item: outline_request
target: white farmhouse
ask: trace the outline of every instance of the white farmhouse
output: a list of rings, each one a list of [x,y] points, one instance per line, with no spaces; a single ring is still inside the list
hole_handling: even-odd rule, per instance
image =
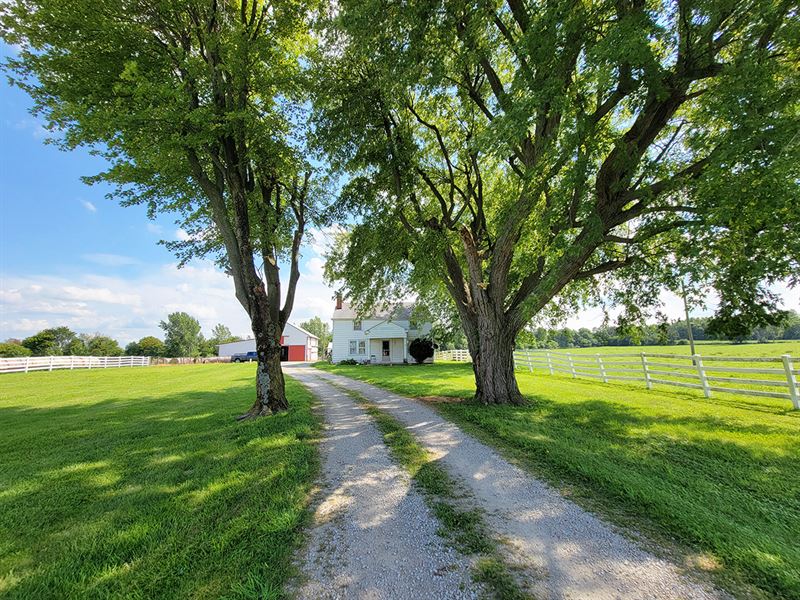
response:
[[[407,303],[388,306],[360,319],[349,304],[337,298],[333,319],[331,358],[332,362],[337,363],[350,358],[359,362],[368,361],[373,364],[399,364],[412,360],[408,353],[408,346],[415,338],[428,336],[432,326],[430,322],[416,323],[412,318],[413,304]]]
[[[318,343],[318,337],[291,323],[286,323],[280,341],[282,348],[281,361],[317,361],[319,356]],[[255,352],[256,347],[254,338],[245,340],[218,345],[218,356],[225,357],[240,353]]]

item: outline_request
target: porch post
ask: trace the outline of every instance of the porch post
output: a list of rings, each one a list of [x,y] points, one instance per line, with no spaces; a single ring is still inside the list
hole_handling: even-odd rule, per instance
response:
[[[408,348],[407,333],[405,333],[403,339],[403,362],[407,364],[407,354]]]

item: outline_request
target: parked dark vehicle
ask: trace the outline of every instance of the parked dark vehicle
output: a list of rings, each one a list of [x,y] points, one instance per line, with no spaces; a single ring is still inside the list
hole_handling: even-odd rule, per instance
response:
[[[253,351],[252,352],[232,354],[231,358],[231,363],[238,362],[249,362],[257,360],[257,352]]]

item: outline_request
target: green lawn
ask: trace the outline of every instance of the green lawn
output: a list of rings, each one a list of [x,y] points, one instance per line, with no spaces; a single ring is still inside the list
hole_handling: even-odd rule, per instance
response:
[[[318,426],[308,393],[291,379],[286,383],[293,407],[287,414],[239,424],[233,418],[249,407],[254,391],[254,365],[202,365],[0,375],[0,598],[279,598],[306,514],[307,495],[317,470],[315,439]]]
[[[676,539],[679,558],[690,557],[718,581],[741,596],[800,598],[800,411],[791,411],[789,401],[719,395],[707,401],[699,395],[664,388],[648,391],[642,385],[604,384],[586,379],[519,373],[519,385],[532,404],[526,407],[484,407],[466,403],[435,404],[442,413],[539,476],[549,480],[584,505],[618,523],[638,529],[662,545]],[[451,363],[405,367],[319,366],[411,396],[442,396],[470,397],[474,390],[471,366]]]

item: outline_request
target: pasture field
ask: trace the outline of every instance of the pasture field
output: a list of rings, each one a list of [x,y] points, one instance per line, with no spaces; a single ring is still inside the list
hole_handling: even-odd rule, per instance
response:
[[[689,345],[675,346],[605,347],[550,350],[523,350],[515,353],[519,358],[517,369],[548,371],[547,356],[561,373],[569,373],[573,365],[579,377],[603,378],[599,362],[610,376],[619,376],[644,380],[641,354],[646,354],[651,377],[656,387],[666,385],[663,381],[670,381],[679,386],[687,384],[702,388],[694,360],[690,360],[691,351]],[[790,364],[796,373],[796,379],[800,380],[800,340],[763,344],[698,344],[696,351],[701,357],[704,371],[714,394],[725,393],[724,389],[738,389],[744,392],[753,392],[754,396],[765,393],[779,393],[787,396],[786,402],[791,402],[782,356],[788,354],[791,358]]]
[[[738,344],[700,341],[696,342],[696,352],[702,356],[724,356],[737,358],[744,357],[765,357],[778,358],[785,354],[790,354],[800,364],[800,340],[790,340],[765,343],[746,343]],[[553,349],[552,352],[567,352],[577,354],[637,354],[641,352],[663,354],[691,355],[691,350],[689,344],[683,345],[655,346],[609,346],[561,349]]]
[[[319,424],[311,409],[312,397],[292,379],[286,382],[292,410],[278,416],[238,424],[233,418],[250,407],[254,392],[254,365],[211,364],[184,366],[0,375],[0,598],[277,598],[291,570],[291,558],[305,520],[308,494],[318,467],[315,439]]]
[[[411,397],[426,397],[438,411],[530,472],[550,482],[574,500],[626,529],[642,532],[649,541],[697,569],[706,570],[713,579],[740,597],[800,599],[800,411],[792,411],[789,401],[716,394],[709,400],[697,394],[663,386],[648,392],[642,384],[600,383],[594,380],[518,372],[519,386],[531,404],[523,406],[484,407],[466,401],[474,392],[473,374],[470,364],[446,363],[416,366],[338,366],[319,363],[320,368],[357,378]],[[768,356],[777,355],[773,344],[753,345],[753,349]],[[441,397],[454,397],[465,401],[445,403]]]

